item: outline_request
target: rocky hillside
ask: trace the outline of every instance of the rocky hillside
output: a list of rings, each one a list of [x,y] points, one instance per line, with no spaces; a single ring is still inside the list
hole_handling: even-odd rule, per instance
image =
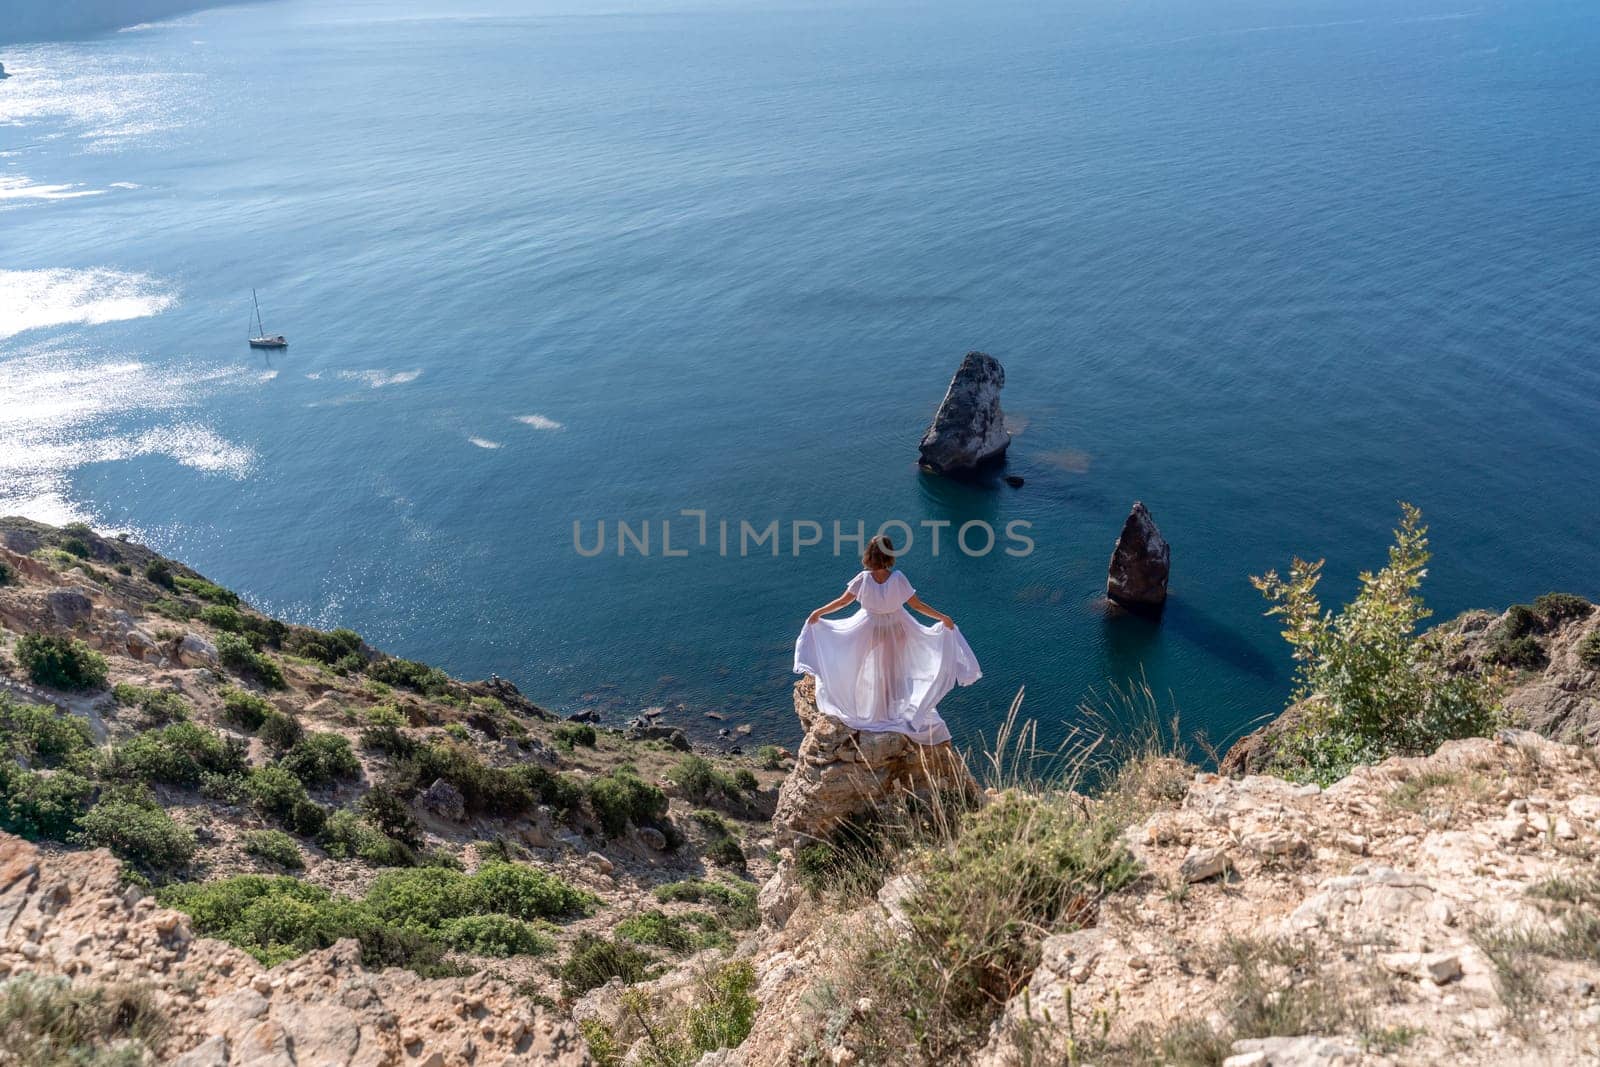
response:
[[[288,626],[254,612],[223,588],[136,545],[10,520],[0,524],[0,830],[0,1062],[426,1064],[544,1062],[661,1067],[804,1064],[1209,1065],[1553,1064],[1600,1058],[1600,759],[1594,746],[1600,616],[1586,600],[1552,595],[1501,614],[1471,613],[1449,624],[1446,667],[1492,683],[1494,731],[1365,765],[1324,787],[1251,773],[1281,757],[1277,741],[1312,722],[1296,709],[1234,750],[1221,777],[1175,759],[1159,733],[1119,751],[1086,750],[1071,772],[1032,777],[1032,735],[1020,728],[982,786],[955,750],[851,731],[817,711],[809,679],[793,690],[804,739],[797,753],[695,754],[680,733],[645,716],[621,731],[555,719],[500,679],[470,684],[370,648],[356,634]]]
[[[751,962],[759,1008],[744,1044],[707,1062],[728,1065],[915,1063],[1278,1065],[1590,1063],[1600,1052],[1600,760],[1593,747],[1560,744],[1523,730],[1448,743],[1432,756],[1388,760],[1323,789],[1267,777],[1226,778],[1147,755],[1097,797],[991,789],[979,806],[899,843],[886,863],[831,866],[800,843],[762,891],[765,926],[740,949]],[[836,724],[814,720],[791,784],[848,774],[864,787],[864,752],[808,766],[806,756],[849,749]],[[648,1036],[611,986],[579,1003],[580,1014],[611,1027],[633,1062],[654,1062]],[[792,814],[816,828],[817,809],[837,816],[810,848],[838,850],[851,814],[808,785],[785,793],[812,798],[820,808]],[[645,986],[649,1002],[670,1004],[693,975],[680,971]],[[897,786],[888,780],[874,796],[880,813],[894,809]],[[1070,883],[1064,896],[1048,886],[1051,878]],[[979,898],[1002,901],[999,908],[973,907]],[[1029,867],[1041,850],[1056,861]]]
[[[50,996],[98,996],[101,981],[141,983],[163,1007],[163,1038],[146,1044],[164,1061],[214,1025],[203,1020],[205,996],[167,1005],[172,988],[268,997],[261,1034],[282,1034],[293,1063],[464,1062],[458,1050],[568,1049],[561,1006],[618,974],[637,980],[711,947],[730,947],[755,920],[756,884],[771,871],[770,817],[789,754],[771,748],[748,756],[698,751],[654,709],[627,724],[560,721],[502,680],[462,683],[425,664],[384,655],[348,631],[320,632],[262,616],[222,586],[135,543],[8,518],[0,528],[0,830],[38,844],[0,836],[20,899],[2,943],[14,973],[69,976],[74,986]],[[443,1058],[415,1060],[409,1043],[333,1040],[322,1025],[346,1035],[452,998],[475,997],[497,1020],[524,1019],[524,1034],[418,1046]],[[367,1007],[344,1022],[296,1016],[323,995],[316,979],[358,959],[374,970]],[[169,970],[70,962],[101,909],[107,962],[140,960],[147,941],[173,954]],[[260,1041],[235,1027],[195,1062],[258,1063]],[[188,968],[227,958],[232,976],[194,987]],[[37,920],[65,901],[65,884],[74,903],[49,932]],[[0,985],[0,1017],[24,989]],[[190,917],[175,927],[167,905]]]

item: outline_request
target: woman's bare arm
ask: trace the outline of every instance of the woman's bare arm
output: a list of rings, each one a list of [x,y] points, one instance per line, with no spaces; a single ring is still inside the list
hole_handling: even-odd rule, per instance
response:
[[[955,628],[955,623],[951,617],[941,612],[922,601],[918,596],[914,595],[905,602],[910,608],[926,616],[936,619],[951,628]]]
[[[809,624],[817,621],[823,616],[839,610],[855,602],[857,598],[854,593],[846,592],[839,597],[811,613],[808,619]]]

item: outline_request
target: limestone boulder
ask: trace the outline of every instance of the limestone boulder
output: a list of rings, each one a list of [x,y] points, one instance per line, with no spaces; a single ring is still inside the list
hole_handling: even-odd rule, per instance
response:
[[[794,707],[806,732],[789,775],[781,787],[773,821],[775,837],[781,847],[828,839],[834,829],[851,817],[896,804],[909,796],[930,797],[936,794],[978,801],[983,795],[961,757],[949,742],[925,746],[897,733],[855,731],[816,708],[814,679],[807,676],[794,685]]]

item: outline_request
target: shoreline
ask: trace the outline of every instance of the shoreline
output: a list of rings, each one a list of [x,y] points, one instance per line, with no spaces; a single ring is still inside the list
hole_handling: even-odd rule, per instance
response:
[[[7,24],[0,32],[0,48],[86,39],[116,32],[145,23],[159,21],[212,8],[230,5],[238,0],[141,0],[135,5],[126,5],[114,0],[85,0],[69,9],[48,0],[16,0],[16,8],[8,13]]]

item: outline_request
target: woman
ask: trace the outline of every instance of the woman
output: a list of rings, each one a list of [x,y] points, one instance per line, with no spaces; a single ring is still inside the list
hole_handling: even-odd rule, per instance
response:
[[[975,656],[951,618],[920,600],[905,575],[894,568],[894,546],[887,536],[873,537],[862,558],[864,570],[852,579],[841,596],[811,613],[796,643],[794,671],[815,676],[818,708],[856,730],[900,732],[926,745],[950,740],[949,731],[938,712],[937,703],[955,685],[970,685],[982,676]],[[865,610],[837,622],[823,617],[859,601]],[[939,621],[927,627],[914,619],[906,607]]]

